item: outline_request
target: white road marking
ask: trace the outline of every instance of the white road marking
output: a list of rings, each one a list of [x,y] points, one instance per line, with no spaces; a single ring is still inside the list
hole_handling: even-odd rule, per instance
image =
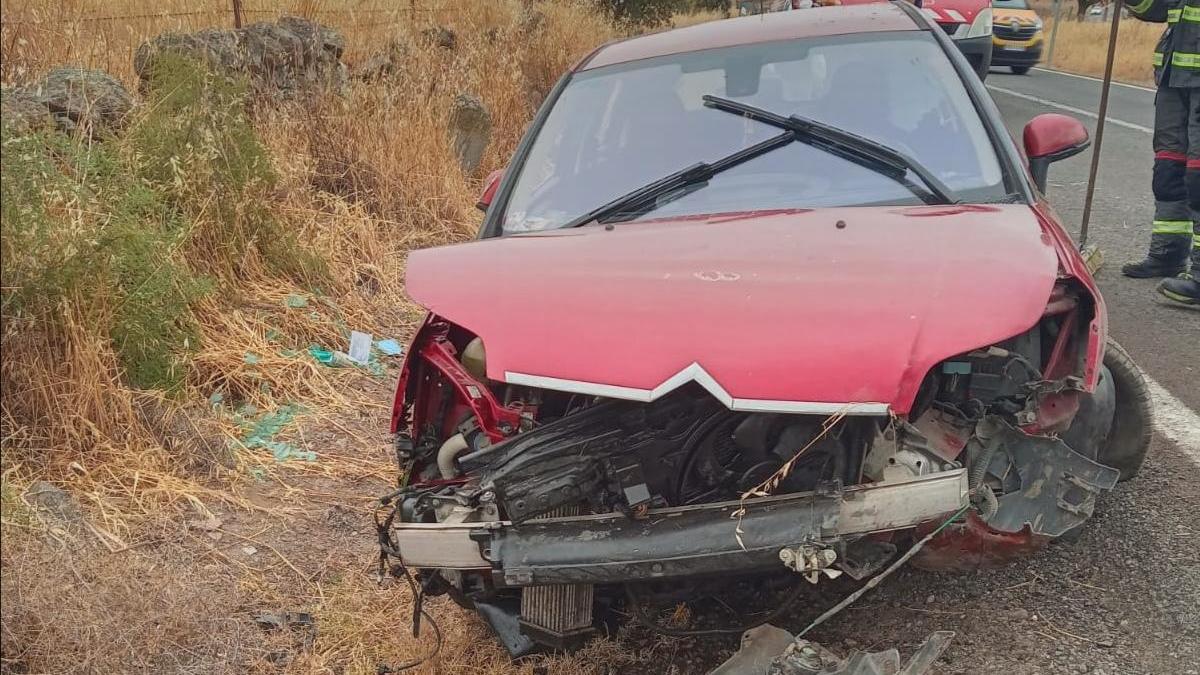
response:
[[[1098,82],[1102,82],[1101,78],[1085,75],[1044,67],[1035,67],[1034,70],[1055,75],[1059,75]],[[1152,93],[1156,92],[1155,88],[1114,81],[1113,80],[1112,85]]]
[[[1158,435],[1171,441],[1191,461],[1200,466],[1200,415],[1193,411],[1147,374],[1145,375],[1154,407],[1155,429]]]
[[[990,90],[1058,109],[1078,115],[1082,115],[1094,119],[1098,119],[1097,113],[1009,89],[986,83],[986,87]],[[1118,119],[1108,116],[1108,123],[1149,134],[1153,134],[1153,129],[1149,127]]]

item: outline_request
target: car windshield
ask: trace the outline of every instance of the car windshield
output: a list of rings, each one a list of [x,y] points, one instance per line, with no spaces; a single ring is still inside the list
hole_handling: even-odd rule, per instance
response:
[[[1026,1],[1027,0],[992,0],[992,6],[996,8],[1011,9],[1030,9]]]
[[[694,164],[718,159],[780,133],[775,127],[705,107],[702,96],[709,94],[735,100],[782,115],[800,115],[871,139],[905,153],[927,167],[965,202],[986,202],[1006,199],[1003,175],[992,143],[956,71],[938,44],[927,33],[914,31],[785,41],[685,53],[594,69],[574,75],[555,103],[527,153],[505,207],[503,230],[508,233],[553,229],[643,185]],[[641,219],[836,206],[921,203],[911,191],[887,176],[809,145],[793,143],[712,177],[706,186],[646,213]]]

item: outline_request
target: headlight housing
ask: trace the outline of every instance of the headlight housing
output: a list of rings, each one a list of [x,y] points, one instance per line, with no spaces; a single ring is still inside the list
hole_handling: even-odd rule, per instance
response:
[[[1043,20],[1039,17],[1034,20],[1034,27],[1038,30],[1042,30],[1044,26]]]
[[[972,23],[969,29],[966,37],[971,38],[975,37],[988,36],[992,34],[992,9],[988,7],[979,11]]]

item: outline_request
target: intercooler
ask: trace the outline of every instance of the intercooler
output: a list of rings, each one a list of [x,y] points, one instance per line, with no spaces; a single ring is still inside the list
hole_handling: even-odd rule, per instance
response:
[[[593,631],[593,584],[557,584],[523,587],[521,595],[520,620],[523,631],[538,642],[560,650],[574,647]],[[561,506],[543,515],[537,519],[575,516],[580,515],[582,508],[576,505]]]

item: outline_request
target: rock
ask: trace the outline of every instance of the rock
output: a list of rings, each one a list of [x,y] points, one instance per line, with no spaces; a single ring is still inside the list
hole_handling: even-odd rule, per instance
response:
[[[545,22],[545,16],[542,11],[534,6],[526,4],[522,6],[517,18],[517,27],[519,32],[524,36],[529,36],[536,33],[541,30]]]
[[[472,174],[477,170],[490,140],[491,126],[491,117],[481,100],[473,95],[460,94],[455,97],[450,114],[450,132],[456,156],[464,172]]]
[[[31,92],[23,88],[12,88],[0,91],[0,119],[6,127],[18,134],[23,134],[55,127],[55,119],[50,113],[48,108]]]
[[[13,95],[14,100],[11,104],[6,101],[4,116],[8,118],[10,105],[23,117],[22,123],[31,129],[40,127],[45,122],[44,115],[48,115],[55,125],[63,131],[81,130],[85,133],[112,132],[119,130],[134,105],[133,99],[122,83],[105,72],[74,67],[59,67],[49,72],[44,78]],[[41,106],[44,112],[39,112],[35,106]],[[11,95],[6,92],[5,100]]]
[[[211,516],[203,520],[199,519],[190,520],[188,524],[190,528],[208,532],[212,532],[220,529],[224,522],[214,516]]]
[[[45,481],[38,480],[31,484],[25,492],[25,499],[31,505],[42,515],[54,520],[58,524],[66,527],[79,526],[83,520],[83,515],[78,503],[70,493],[52,484]]]
[[[400,41],[393,40],[389,42],[383,51],[375,53],[356,69],[354,76],[357,80],[368,81],[374,81],[388,78],[402,71],[408,56],[408,46]]]
[[[434,45],[440,48],[452,51],[456,48],[457,40],[456,33],[452,30],[443,26],[432,26],[422,30],[421,35],[426,44]]]
[[[202,61],[217,71],[230,75],[246,76],[256,93],[288,96],[324,89],[343,90],[346,84],[347,70],[341,59],[345,46],[344,38],[334,30],[302,18],[285,16],[274,22],[258,22],[239,29],[208,29],[189,34],[170,33],[161,35],[139,46],[134,59],[135,70],[143,81],[149,80],[155,65],[163,54],[179,54]]]

